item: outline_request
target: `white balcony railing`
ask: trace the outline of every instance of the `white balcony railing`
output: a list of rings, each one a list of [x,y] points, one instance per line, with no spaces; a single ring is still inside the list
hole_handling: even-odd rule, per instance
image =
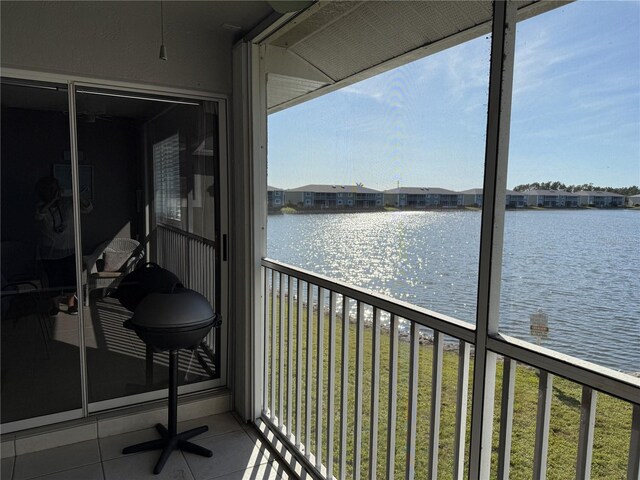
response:
[[[471,450],[468,429],[471,422],[470,366],[476,334],[474,325],[271,260],[264,259],[264,378],[262,419],[314,477],[344,479],[414,477],[464,479]],[[496,417],[498,426],[493,444],[497,453],[493,459],[498,479],[508,479],[510,474],[517,361],[528,366],[528,375],[538,374],[537,407],[534,436],[532,473],[534,479],[546,478],[554,376],[583,390],[581,398],[576,401],[577,454],[566,472],[575,467],[575,478],[590,478],[596,414],[596,390],[606,393],[606,400],[629,412],[628,427],[618,435],[629,435],[629,452],[623,452],[627,478],[639,480],[640,463],[640,382],[625,375],[508,337],[489,338],[488,348],[503,358],[501,395]]]
[[[185,287],[192,289],[202,294],[212,305],[216,305],[215,292],[215,279],[216,255],[214,242],[178,229],[161,225],[158,225],[156,231],[157,251],[157,263],[175,274],[183,282]],[[200,345],[199,349],[194,350],[195,357],[205,371],[213,378],[220,374],[218,351],[220,329],[214,328],[208,334]]]

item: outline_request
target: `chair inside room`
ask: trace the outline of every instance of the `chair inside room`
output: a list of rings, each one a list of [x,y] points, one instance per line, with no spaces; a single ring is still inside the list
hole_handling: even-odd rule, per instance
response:
[[[128,273],[134,270],[139,263],[144,257],[144,249],[138,241],[128,238],[115,238],[101,244],[90,256],[85,257],[86,275],[85,305],[89,306],[89,298],[92,291],[101,289],[101,296],[104,297],[115,291],[121,279]]]

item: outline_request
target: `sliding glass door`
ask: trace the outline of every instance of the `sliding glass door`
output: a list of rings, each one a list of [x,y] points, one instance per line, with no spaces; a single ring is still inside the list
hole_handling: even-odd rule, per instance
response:
[[[76,272],[76,232],[74,228],[74,205],[71,193],[69,106],[66,85],[34,83],[19,81],[3,82],[1,92],[2,115],[1,160],[1,278],[2,282],[1,347],[1,419],[4,432],[82,416],[81,349],[77,311],[73,307],[77,283]]]
[[[81,202],[91,211],[82,217],[82,246],[86,267],[83,284],[89,410],[93,411],[161,397],[168,383],[168,355],[146,347],[136,334],[121,325],[131,315],[113,295],[119,283],[127,273],[153,262],[173,272],[186,287],[198,290],[218,309],[216,273],[218,263],[216,241],[218,200],[219,124],[217,103],[180,98],[152,96],[112,90],[78,86],[76,92],[76,118]],[[222,384],[223,365],[220,355],[220,332],[213,332],[196,350],[182,353],[180,357],[180,384],[191,386],[181,390],[190,391]]]
[[[224,102],[75,85],[70,104],[67,91],[73,84],[26,86],[13,81],[2,89],[2,289],[2,424],[30,419],[10,430],[58,421],[112,408],[165,397],[168,380],[168,354],[151,351],[133,332],[124,328],[122,323],[132,315],[113,295],[125,274],[153,263],[174,272],[185,286],[203,294],[217,311],[224,313],[221,273],[222,260],[219,247],[222,231],[220,208],[226,123]],[[193,392],[226,384],[226,325],[211,332],[196,350],[180,352],[180,393]],[[65,415],[40,421],[33,418],[61,412]]]

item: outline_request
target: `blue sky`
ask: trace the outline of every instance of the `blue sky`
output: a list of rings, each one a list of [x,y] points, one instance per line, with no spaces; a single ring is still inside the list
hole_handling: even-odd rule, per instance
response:
[[[458,190],[482,186],[484,158],[490,37],[485,36],[275,114],[269,116],[269,185],[290,188],[311,183],[350,184],[360,181],[370,188],[385,189],[399,185],[440,187]],[[640,1],[580,1],[518,24],[512,114],[508,187],[535,181],[559,180],[569,184],[593,183],[604,186],[627,186],[640,184]]]

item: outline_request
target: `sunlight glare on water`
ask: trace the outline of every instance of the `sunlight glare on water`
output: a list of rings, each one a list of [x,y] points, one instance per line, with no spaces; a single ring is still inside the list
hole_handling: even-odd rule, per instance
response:
[[[506,211],[501,291],[500,331],[531,342],[540,340],[531,336],[529,316],[540,308],[549,315],[549,336],[541,341],[543,346],[612,368],[627,371],[640,371],[640,296],[638,288],[638,273],[640,269],[640,250],[637,234],[640,229],[640,214],[632,211],[568,211]],[[480,211],[445,211],[309,214],[270,216],[268,220],[268,257],[335,279],[365,288],[474,324],[476,313],[480,235]]]

